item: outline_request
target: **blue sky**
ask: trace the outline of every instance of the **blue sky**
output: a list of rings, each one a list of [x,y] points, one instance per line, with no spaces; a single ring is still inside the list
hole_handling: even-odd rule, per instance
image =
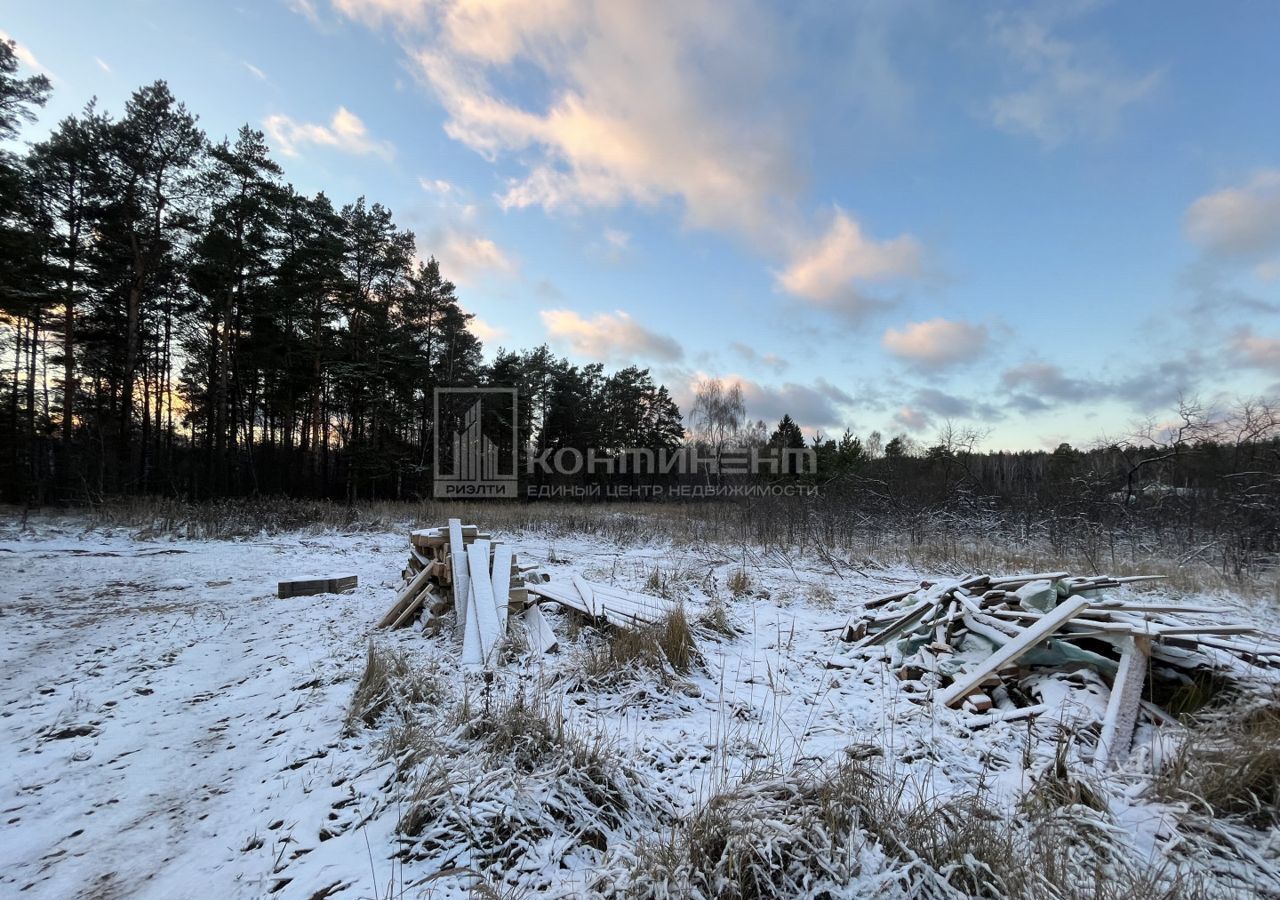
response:
[[[247,123],[265,131],[292,184],[344,202],[362,194],[387,204],[456,282],[488,350],[548,343],[574,360],[647,365],[687,403],[691,384],[710,374],[741,382],[751,414],[771,422],[788,411],[810,432],[905,433],[928,442],[947,421],[984,431],[987,447],[1030,448],[1125,435],[1138,420],[1170,420],[1180,392],[1213,403],[1280,392],[1280,69],[1280,5],[1269,2],[1089,2],[956,4],[937,0],[856,3],[581,0],[267,0],[235,4],[134,0],[112,2],[0,2],[0,30],[18,42],[27,66],[50,74],[56,93],[30,139],[95,96],[114,112],[136,86],[164,77],[216,139]]]

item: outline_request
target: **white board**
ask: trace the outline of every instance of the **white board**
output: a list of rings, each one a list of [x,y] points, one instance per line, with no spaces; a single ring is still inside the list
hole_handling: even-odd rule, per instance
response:
[[[463,630],[463,642],[461,658],[462,665],[473,666],[483,665],[484,659],[480,637],[478,618],[475,614],[475,596],[473,587],[469,587],[467,596],[465,622]]]
[[[499,634],[505,633],[507,628],[508,608],[510,594],[512,558],[512,547],[502,544],[497,544],[494,548],[491,587],[496,608],[498,622]]]
[[[1085,598],[1077,596],[1069,598],[1026,628],[1020,636],[1010,641],[968,673],[958,673],[954,682],[938,698],[939,703],[946,706],[953,706],[978,687],[985,678],[1003,666],[1016,660],[1057,629],[1089,606],[1089,601]]]
[[[538,605],[531,605],[519,616],[525,627],[529,646],[535,653],[542,654],[555,650],[558,645],[558,640]]]
[[[578,575],[574,575],[572,579],[574,586],[581,597],[584,605],[589,614],[595,617],[600,617],[602,613],[598,606],[594,591],[590,583]]]
[[[468,610],[468,619],[474,612],[481,646],[482,660],[487,663],[501,635],[489,571],[490,544],[488,540],[477,539],[467,549],[467,557],[470,573],[470,587],[474,597],[474,606]]]
[[[465,635],[469,590],[467,560],[460,519],[452,518],[448,520],[453,578],[453,590],[455,613],[458,625]]]
[[[1141,704],[1142,692],[1149,661],[1149,639],[1142,636],[1137,636],[1126,640],[1106,711],[1094,758],[1095,766],[1104,768],[1128,754]]]

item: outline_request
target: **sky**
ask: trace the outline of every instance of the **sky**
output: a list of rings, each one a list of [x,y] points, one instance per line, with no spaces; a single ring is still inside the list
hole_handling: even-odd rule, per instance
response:
[[[458,288],[487,352],[547,344],[573,361],[649,367],[687,410],[694,384],[711,375],[740,384],[750,415],[772,424],[788,412],[810,436],[878,431],[931,443],[945,426],[978,431],[989,449],[1083,447],[1173,419],[1181,396],[1222,408],[1239,398],[1280,396],[1280,3],[1262,0],[1210,3],[1170,0],[954,3],[943,0],[732,0],[244,0],[240,4],[186,0],[0,0],[0,32],[18,42],[25,69],[50,75],[55,95],[24,139],[36,140],[92,97],[117,114],[134,88],[164,78],[216,141],[247,123],[265,133],[291,184],[345,203],[362,195],[387,205]]]

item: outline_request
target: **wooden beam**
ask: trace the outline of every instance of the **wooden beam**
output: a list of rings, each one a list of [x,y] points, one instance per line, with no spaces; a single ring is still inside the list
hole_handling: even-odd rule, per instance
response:
[[[1128,754],[1138,716],[1151,650],[1150,639],[1142,635],[1136,635],[1126,641],[1107,707],[1094,758],[1095,766],[1105,768],[1124,758]]]
[[[499,635],[506,633],[512,578],[511,573],[513,556],[511,546],[500,544],[494,548],[491,582],[491,589],[495,603]]]
[[[1070,597],[1032,624],[1017,638],[1011,640],[970,672],[957,674],[955,681],[939,695],[938,702],[946,706],[954,706],[979,686],[986,677],[1019,658],[1065,623],[1089,607],[1089,600],[1081,597]]]
[[[278,598],[284,598],[331,593],[344,593],[354,589],[358,584],[358,577],[354,575],[294,580],[283,580],[278,582]]]
[[[449,539],[452,568],[452,579],[455,615],[459,626],[465,631],[469,592],[468,575],[468,567],[461,523],[460,519],[452,518],[448,520]]]
[[[467,558],[469,565],[469,578],[471,593],[474,598],[474,608],[468,610],[468,617],[474,612],[480,641],[482,662],[487,663],[501,636],[497,611],[493,593],[491,576],[489,571],[490,549],[489,540],[478,539],[467,547]]]

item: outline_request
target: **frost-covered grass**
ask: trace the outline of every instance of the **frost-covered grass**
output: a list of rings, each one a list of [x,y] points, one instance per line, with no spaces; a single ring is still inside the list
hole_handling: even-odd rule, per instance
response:
[[[1273,698],[1252,685],[1189,684],[1184,708],[1197,711],[1188,742],[1143,723],[1124,767],[1100,772],[1090,764],[1090,726],[1068,735],[1049,718],[971,728],[967,714],[911,700],[887,666],[825,669],[838,629],[858,602],[946,570],[905,565],[901,553],[870,558],[805,539],[769,546],[696,538],[692,512],[553,508],[541,522],[529,507],[478,505],[460,514],[485,525],[559,580],[577,574],[678,600],[682,617],[650,632],[602,629],[548,608],[561,652],[535,659],[517,643],[490,676],[460,670],[456,637],[374,629],[395,594],[406,551],[405,527],[444,518],[444,509],[360,508],[354,525],[327,514],[293,532],[212,516],[192,529],[54,516],[0,524],[0,663],[0,752],[7,761],[0,789],[7,838],[0,893],[36,897],[203,894],[234,897],[709,896],[1218,896],[1276,893],[1280,832],[1273,820],[1276,736],[1255,712]],[[352,595],[275,599],[278,577],[355,572],[361,585]],[[1275,630],[1273,607],[1214,594],[1233,614]],[[1204,593],[1160,584],[1147,595],[1205,603]],[[1070,567],[1043,555],[1026,568]],[[188,539],[205,530],[237,537]]]
[[[1083,574],[1162,574],[1172,588],[1187,593],[1230,592],[1280,603],[1280,561],[1259,559],[1245,572],[1225,571],[1213,563],[1215,543],[1199,544],[1177,533],[1104,528],[1076,519],[1030,523],[983,511],[915,513],[897,518],[865,514],[854,500],[816,503],[762,501],[750,506],[720,503],[651,503],[615,504],[470,502],[466,503],[364,501],[354,504],[276,498],[224,500],[194,505],[166,498],[115,499],[74,515],[72,521],[126,529],[139,538],[227,539],[284,533],[383,532],[414,524],[437,524],[452,516],[483,523],[491,530],[571,539],[589,536],[632,546],[658,540],[686,548],[712,543],[734,552],[743,564],[725,573],[726,588],[736,596],[750,589],[749,555],[759,549],[806,553],[829,566],[862,569],[894,564],[936,573],[1032,571],[1054,566]],[[666,572],[655,568],[645,588],[665,595]]]

